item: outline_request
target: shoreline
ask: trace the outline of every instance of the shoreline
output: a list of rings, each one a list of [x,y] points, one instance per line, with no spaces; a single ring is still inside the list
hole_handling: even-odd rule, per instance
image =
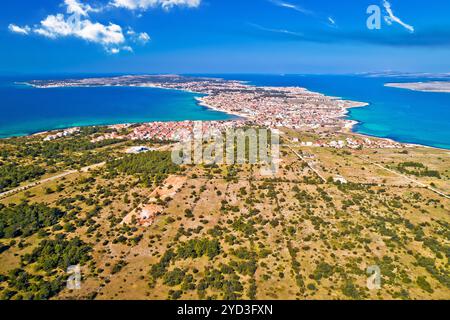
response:
[[[450,81],[430,81],[426,82],[421,82],[399,83],[385,83],[384,85],[385,87],[401,89],[413,91],[417,92],[438,93],[450,93]]]
[[[77,85],[64,86],[60,85],[46,86],[38,85],[28,82],[20,82],[20,85],[24,85],[39,89],[69,88],[74,87],[84,88],[95,87],[128,87],[145,88],[178,91],[194,94],[203,95],[200,97],[193,97],[197,105],[214,111],[223,113],[238,118],[223,120],[215,120],[213,121],[232,121],[243,120],[252,121],[248,114],[237,112],[224,110],[205,101],[205,99],[212,94],[189,90],[173,88],[169,88],[158,85],[145,84],[135,85]],[[362,137],[374,138],[406,145],[444,150],[450,150],[450,149],[443,148],[414,143],[403,142],[388,138],[375,136],[354,131],[356,126],[361,123],[353,119],[348,119],[349,109],[365,107],[370,105],[370,103],[343,99],[340,97],[328,96],[322,93],[312,91],[302,87],[279,87],[280,89],[295,88],[304,90],[304,93],[321,95],[342,104],[342,114],[337,114],[336,118],[344,120],[344,124],[339,131],[343,133],[352,134]],[[74,128],[79,127],[97,127],[123,125],[135,125],[160,122],[170,123],[174,123],[186,121],[197,121],[208,122],[213,120],[185,120],[160,120],[136,122],[120,122],[108,124],[76,125],[65,127],[40,131],[32,133],[1,138],[0,140],[6,139],[37,136]],[[234,80],[243,84],[249,85],[247,81]],[[263,88],[265,87],[270,88],[269,86],[253,86]]]
[[[205,101],[204,102],[203,97],[195,97],[193,98],[197,101],[197,105],[201,106],[214,111],[224,113],[229,115],[238,117],[240,119],[245,120],[250,120],[247,115],[237,112],[224,111],[216,107],[209,104]],[[238,119],[232,119],[228,120],[231,121],[238,120]]]
[[[361,122],[357,120],[351,119],[348,118],[349,114],[349,109],[357,108],[361,108],[365,107],[370,106],[370,103],[365,102],[361,102],[346,100],[347,101],[353,105],[346,107],[345,118],[344,120],[347,122],[342,130],[357,134],[355,133],[358,133],[354,131],[356,125],[360,124]]]

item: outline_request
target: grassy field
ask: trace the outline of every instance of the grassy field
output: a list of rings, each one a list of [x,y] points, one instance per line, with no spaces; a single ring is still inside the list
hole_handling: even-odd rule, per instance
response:
[[[287,130],[283,138],[281,167],[276,176],[270,179],[261,175],[258,165],[212,166],[185,166],[178,172],[164,176],[163,182],[147,183],[158,168],[132,174],[102,166],[88,172],[77,172],[57,181],[52,181],[13,195],[0,201],[6,207],[26,201],[30,204],[39,203],[62,210],[65,214],[55,225],[41,227],[46,233],[0,239],[0,244],[8,248],[0,253],[1,297],[14,299],[23,298],[28,289],[11,280],[10,271],[19,268],[32,275],[39,274],[49,281],[65,274],[63,266],[44,274],[37,262],[25,264],[21,262],[24,256],[33,252],[44,239],[53,239],[59,234],[68,239],[79,238],[91,248],[88,259],[82,266],[83,281],[80,290],[69,290],[62,286],[47,298],[56,299],[341,299],[450,299],[450,199],[450,151],[413,146],[403,149],[364,149],[360,150],[305,147],[290,142],[293,137],[304,139],[318,138],[312,134]],[[136,218],[129,223],[120,223],[131,211],[152,201],[157,202],[163,209],[150,226],[141,226]],[[169,198],[163,197],[152,199],[156,188],[171,190],[166,180],[174,175],[186,177],[183,186]],[[368,290],[367,283],[369,266],[379,266],[381,273],[381,289]],[[439,172],[439,176],[417,175],[418,162],[427,170]],[[107,148],[115,156],[123,155],[123,145],[113,146]],[[344,177],[347,183],[335,183],[333,178]],[[415,163],[413,167],[404,172],[405,163]],[[320,179],[316,172],[325,178],[325,182]]]

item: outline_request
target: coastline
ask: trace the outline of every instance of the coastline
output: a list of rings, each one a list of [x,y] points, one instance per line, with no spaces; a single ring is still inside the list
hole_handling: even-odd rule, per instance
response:
[[[432,146],[421,144],[416,143],[404,142],[399,141],[392,138],[382,137],[371,135],[366,133],[362,133],[355,131],[355,127],[362,122],[356,120],[350,119],[346,119],[347,123],[344,127],[342,133],[352,134],[358,136],[362,138],[374,138],[390,142],[399,143],[406,146],[415,147],[422,147],[432,149],[449,151],[449,149]],[[349,109],[370,106],[370,103],[350,101],[354,103],[355,105],[348,107],[347,110]]]
[[[242,113],[236,112],[225,111],[210,104],[209,104],[205,101],[204,101],[203,97],[195,97],[193,98],[197,101],[197,105],[219,112],[227,114],[232,116],[236,116],[241,119],[244,120],[252,120],[248,118],[248,116]],[[232,121],[238,119],[229,119]]]
[[[406,142],[402,142],[392,138],[382,137],[358,132],[354,130],[356,126],[361,123],[360,121],[348,118],[349,109],[367,107],[371,105],[369,102],[364,102],[352,100],[343,99],[342,97],[330,96],[323,93],[322,92],[312,91],[306,88],[302,88],[309,92],[317,94],[322,94],[328,97],[345,103],[344,110],[345,110],[343,115],[338,117],[344,119],[345,123],[341,130],[342,133],[351,134],[363,138],[373,138],[389,142],[398,143],[406,146],[413,147],[421,147],[431,149],[441,150],[446,151],[450,151],[449,149],[442,147],[432,146],[418,143]],[[417,91],[416,89],[412,91]]]
[[[247,120],[251,121],[253,120],[248,114],[240,112],[225,110],[204,100],[212,94],[191,90],[173,88],[150,84],[126,85],[75,85],[66,86],[58,85],[53,85],[45,86],[34,84],[30,82],[20,82],[21,85],[25,85],[40,89],[41,88],[81,87],[85,88],[92,87],[136,87],[161,89],[175,91],[181,91],[193,94],[203,95],[200,97],[193,97],[197,105],[214,111],[223,113],[238,118],[226,120],[228,121]],[[340,130],[341,132],[354,134],[358,136],[374,138],[398,143],[406,145],[411,145],[444,150],[449,149],[413,143],[405,143],[388,138],[374,136],[367,134],[355,132],[355,128],[360,122],[353,119],[348,119],[349,109],[369,106],[369,103],[349,100],[345,100],[339,97],[328,96],[319,92],[314,92],[302,87],[279,87],[283,89],[295,88],[303,90],[307,94],[319,95],[336,101],[341,104],[341,112],[336,115],[336,118],[343,120],[343,124]],[[160,122],[181,122],[187,120],[167,121],[156,121],[128,122],[116,122],[108,124],[79,125],[79,124],[62,128],[51,129],[23,135],[17,135],[0,139],[5,139],[17,137],[32,136],[36,136],[50,133],[77,127],[87,127],[106,126],[123,125],[142,124]],[[244,84],[250,86],[247,81],[234,80],[235,82]],[[267,86],[252,86],[259,88],[272,88]],[[198,120],[208,122],[209,120]]]
[[[348,118],[349,113],[349,109],[358,108],[360,108],[370,106],[370,103],[364,102],[360,102],[348,100],[345,100],[351,104],[350,106],[346,107],[345,116],[344,120],[345,118],[346,123],[343,128],[344,132],[348,133],[349,132],[356,134],[358,133],[354,131],[356,125],[360,124],[360,122],[356,120]]]
[[[399,143],[405,146],[406,147],[423,148],[432,149],[450,152],[450,149],[438,147],[415,143],[405,142],[400,142],[394,139],[385,137],[381,137],[368,134],[364,133],[360,133],[352,131],[351,132],[347,132],[349,133],[362,138],[368,138],[377,139],[390,142]]]
[[[421,82],[399,83],[385,83],[384,86],[386,87],[402,89],[419,92],[440,93],[450,93],[450,81],[429,81],[427,82]]]

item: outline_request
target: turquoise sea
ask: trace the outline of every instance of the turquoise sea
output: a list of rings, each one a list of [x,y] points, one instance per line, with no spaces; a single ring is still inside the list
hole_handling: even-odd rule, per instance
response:
[[[68,88],[38,89],[13,83],[34,79],[46,79],[38,76],[31,77],[0,77],[0,138],[29,134],[46,130],[85,125],[99,125],[134,122],[183,120],[227,120],[233,116],[210,110],[198,105],[194,98],[199,94],[160,89],[107,87],[103,88]],[[380,137],[390,138],[404,143],[414,143],[443,148],[450,149],[450,93],[429,93],[384,87],[386,82],[413,82],[439,79],[404,77],[377,77],[362,75],[227,75],[209,75],[228,79],[243,80],[258,85],[281,86],[300,86],[325,94],[370,103],[368,107],[350,109],[349,118],[360,121],[354,130],[359,133]],[[70,78],[68,74],[60,78]]]
[[[43,77],[23,78],[0,78],[0,138],[26,135],[52,129],[58,129],[76,126],[103,125],[121,123],[134,123],[154,121],[203,120],[225,120],[235,117],[230,115],[208,109],[197,104],[195,98],[202,95],[179,91],[149,88],[112,87],[72,88],[53,88],[39,89],[24,85],[18,85],[14,83],[34,79],[41,79]]]
[[[349,118],[360,122],[353,130],[360,133],[373,136],[392,139],[400,142],[421,144],[441,148],[450,149],[450,93],[440,93],[420,92],[402,89],[385,87],[384,83],[395,82],[412,82],[442,80],[450,81],[450,78],[424,78],[400,76],[336,75],[227,75],[226,78],[244,80],[256,85],[281,86],[299,86],[328,95],[358,101],[370,103],[367,107],[350,109]]]

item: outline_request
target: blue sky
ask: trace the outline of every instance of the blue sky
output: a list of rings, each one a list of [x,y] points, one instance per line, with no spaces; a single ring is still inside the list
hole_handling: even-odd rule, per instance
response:
[[[450,1],[436,0],[251,0],[20,0],[3,2],[0,14],[0,73],[247,73],[345,73],[378,71],[421,72],[450,72]],[[368,8],[371,4],[380,9],[380,30],[367,28]]]

